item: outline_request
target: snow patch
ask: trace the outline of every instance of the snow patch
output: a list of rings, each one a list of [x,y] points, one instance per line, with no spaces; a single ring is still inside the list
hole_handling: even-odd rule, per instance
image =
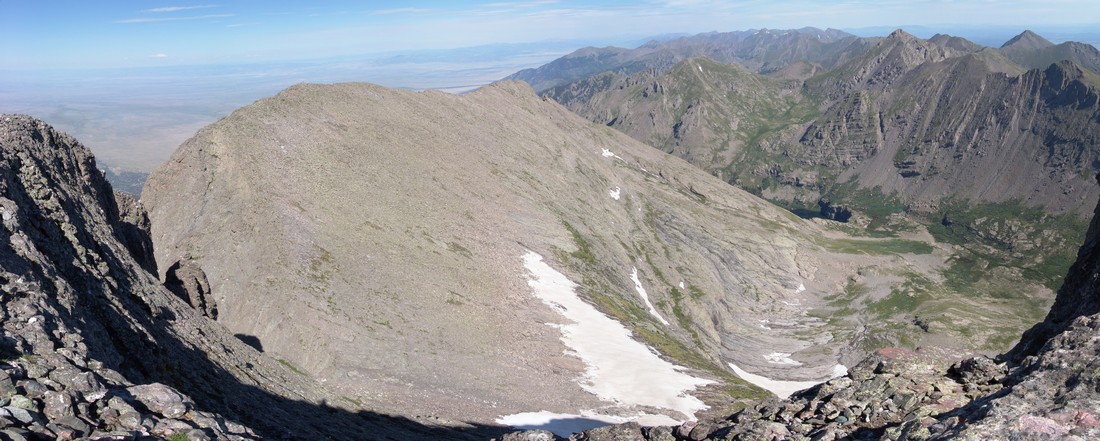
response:
[[[638,271],[636,267],[633,267],[631,278],[634,283],[636,290],[644,302],[648,310],[648,312],[666,326],[671,324],[661,316],[651,303],[647,293],[642,285],[638,276]]]
[[[800,293],[805,291],[806,289],[806,288],[804,284],[800,283],[800,284],[796,290],[795,289],[795,293]]]
[[[566,437],[573,433],[617,423],[619,422],[602,415],[585,416],[572,414],[562,414],[545,411],[527,412],[504,416],[496,419],[496,423],[522,430],[529,430],[540,429],[547,430],[559,436]]]
[[[621,191],[620,187],[617,186],[613,189],[609,190],[609,196],[615,200],[619,200],[620,198],[620,191]]]
[[[655,415],[640,413],[636,415],[623,417],[600,414],[590,411],[584,411],[579,414],[568,414],[556,413],[543,410],[536,412],[527,412],[504,416],[496,419],[496,423],[522,430],[544,429],[562,437],[568,437],[573,433],[613,424],[618,424],[632,421],[644,426],[674,426],[682,423],[663,415]]]
[[[617,321],[601,313],[590,304],[580,299],[575,291],[577,285],[545,263],[539,254],[529,251],[523,257],[524,265],[528,272],[528,285],[532,288],[534,295],[548,305],[559,305],[561,309],[554,308],[568,321],[558,327],[562,334],[561,341],[586,364],[585,376],[579,381],[582,388],[602,399],[623,406],[649,406],[673,410],[691,419],[696,411],[708,408],[703,402],[685,392],[714,381],[694,377],[682,372],[684,368],[663,360],[649,347],[633,339],[630,331]]]
[[[791,358],[790,359],[791,353],[786,353],[774,352],[763,356],[769,363],[783,365],[797,366],[801,366],[803,364]]]
[[[613,157],[618,156],[609,150],[610,149],[603,148],[602,151],[602,156],[605,157]]]
[[[701,65],[697,65],[698,70],[701,72],[703,72],[703,67],[702,69]]]
[[[685,285],[684,281],[680,281],[678,285],[680,289],[685,289]]]
[[[759,375],[749,373],[741,369],[736,365],[732,363],[728,363],[732,370],[741,378],[755,385],[765,389],[771,392],[782,399],[788,398],[792,393],[815,386],[831,379],[839,377],[847,374],[847,369],[845,366],[838,364],[833,368],[833,376],[819,381],[798,381],[776,380]]]

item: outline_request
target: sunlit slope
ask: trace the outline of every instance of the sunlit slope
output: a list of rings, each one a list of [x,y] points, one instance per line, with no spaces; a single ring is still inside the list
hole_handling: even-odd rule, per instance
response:
[[[732,187],[677,158],[659,152],[609,128],[592,125],[555,103],[539,99],[526,85],[510,81],[463,95],[393,90],[367,84],[299,85],[246,107],[199,132],[150,178],[143,194],[150,211],[158,261],[162,268],[189,254],[208,275],[223,323],[235,332],[257,337],[267,352],[341,390],[347,399],[383,410],[485,420],[513,412],[540,410],[564,412],[609,405],[579,386],[586,366],[561,343],[560,316],[532,293],[522,256],[534,250],[578,285],[580,296],[633,331],[635,337],[698,375],[721,382],[698,394],[711,403],[761,392],[736,380],[727,364],[786,379],[819,379],[830,375],[843,348],[853,358],[863,351],[860,322],[822,320],[807,311],[830,306],[824,298],[844,291],[851,277],[862,277],[871,297],[888,295],[898,278],[875,275],[927,271],[943,261],[928,245],[897,239],[880,242],[846,239]],[[776,363],[772,353],[790,354],[800,364]],[[647,307],[634,281],[635,274],[654,310]],[[916,265],[898,255],[924,255]]]

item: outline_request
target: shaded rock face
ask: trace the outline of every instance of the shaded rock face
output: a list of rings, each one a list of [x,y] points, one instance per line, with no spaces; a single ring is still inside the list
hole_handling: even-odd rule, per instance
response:
[[[0,348],[6,362],[0,362],[1,416],[11,423],[5,436],[68,438],[124,434],[165,436],[197,430],[205,437],[223,439],[256,436],[252,431],[214,414],[198,411],[185,419],[179,411],[168,415],[146,408],[128,413],[118,408],[132,408],[133,397],[126,389],[160,376],[167,363],[192,363],[201,371],[182,373],[182,377],[214,379],[202,371],[195,352],[188,353],[172,340],[177,337],[165,319],[188,321],[130,253],[148,246],[148,236],[139,228],[143,216],[131,206],[126,221],[121,217],[114,195],[87,149],[71,138],[30,117],[3,114],[0,119],[0,295],[5,309],[0,314],[3,331]]]
[[[1070,327],[1078,317],[1100,313],[1100,204],[1095,210],[1083,245],[1079,249],[1077,259],[1069,270],[1065,280],[1058,292],[1054,304],[1044,321],[1035,325],[1025,333],[1018,344],[1006,355],[1010,360],[1017,361],[1036,354],[1048,340]],[[1096,180],[1100,184],[1100,174]]]
[[[153,244],[150,235],[150,225],[148,217],[140,201],[130,194],[115,190],[114,194],[116,203],[119,209],[119,222],[117,226],[120,240],[140,266],[148,272],[156,274],[157,270],[153,249]]]
[[[206,275],[196,262],[188,256],[172,264],[165,273],[165,286],[180,298],[207,317],[216,320],[218,314],[216,305]]]
[[[853,215],[852,211],[847,207],[833,204],[832,202],[827,199],[822,199],[818,201],[818,203],[820,214],[823,218],[843,222],[847,222]]]

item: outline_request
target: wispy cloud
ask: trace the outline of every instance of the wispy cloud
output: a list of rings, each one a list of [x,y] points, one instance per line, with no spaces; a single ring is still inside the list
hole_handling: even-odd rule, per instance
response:
[[[532,1],[502,2],[485,3],[481,5],[482,7],[495,8],[527,8],[550,5],[559,3],[559,0],[536,0]]]
[[[151,13],[155,13],[174,12],[187,10],[202,9],[218,7],[220,5],[194,5],[192,6],[173,6],[161,7],[149,9],[142,10],[141,12]]]
[[[431,9],[419,8],[413,8],[402,8],[384,9],[367,11],[368,14],[377,15],[404,14],[419,13],[431,12]]]
[[[149,57],[154,58],[162,59],[168,57],[168,55],[163,53],[159,53],[152,55]]]
[[[179,17],[142,17],[120,20],[116,20],[112,23],[124,24],[143,23],[188,20],[195,20],[221,18],[232,17],[236,14],[209,14],[207,15]]]

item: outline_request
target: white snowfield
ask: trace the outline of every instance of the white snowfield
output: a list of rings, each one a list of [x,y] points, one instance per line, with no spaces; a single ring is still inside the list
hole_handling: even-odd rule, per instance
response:
[[[732,370],[741,378],[755,385],[765,389],[771,392],[780,398],[787,398],[795,392],[809,388],[824,382],[847,374],[847,369],[845,366],[838,364],[834,367],[832,376],[823,380],[813,381],[796,381],[776,380],[759,375],[749,373],[743,370],[733,363],[728,363]]]
[[[650,301],[646,291],[642,285],[638,275],[638,271],[636,267],[633,267],[631,278],[635,285],[635,289],[643,300],[648,310],[648,312],[666,326],[671,324],[659,314]]]
[[[610,190],[609,191],[609,196],[615,200],[619,200],[620,198],[621,191],[620,187],[617,186]]]
[[[775,364],[796,366],[800,366],[803,364],[789,357],[793,354],[789,353],[774,352],[763,356],[770,363]]]
[[[590,411],[585,411],[580,414],[564,414],[544,411],[528,412],[505,416],[496,420],[497,423],[524,430],[537,429],[544,429],[562,437],[567,437],[574,433],[611,424],[617,424],[632,421],[644,426],[660,426],[678,425],[682,422],[663,415],[640,414],[631,416],[613,416],[600,414]]]
[[[557,326],[562,334],[561,340],[571,351],[566,353],[580,357],[586,367],[585,375],[579,380],[582,388],[614,406],[648,406],[671,410],[682,414],[684,419],[694,419],[694,412],[708,408],[704,403],[686,392],[714,381],[694,377],[683,372],[683,368],[663,360],[650,348],[632,338],[632,333],[620,323],[600,312],[596,308],[580,299],[575,291],[577,285],[544,262],[542,256],[534,252],[528,252],[522,257],[528,273],[528,284],[539,299],[563,316],[565,322]],[[548,412],[529,412],[501,417],[496,422],[516,427],[537,427],[527,423],[544,420],[564,424],[582,419],[602,421],[591,411],[579,410],[579,415],[555,414]],[[676,424],[680,422],[667,417],[639,413],[632,415],[600,415],[614,422],[629,421],[650,421],[661,424]]]
[[[615,158],[625,162],[625,160],[621,157],[608,149],[604,148],[603,147],[601,154],[601,156],[608,158]]]

